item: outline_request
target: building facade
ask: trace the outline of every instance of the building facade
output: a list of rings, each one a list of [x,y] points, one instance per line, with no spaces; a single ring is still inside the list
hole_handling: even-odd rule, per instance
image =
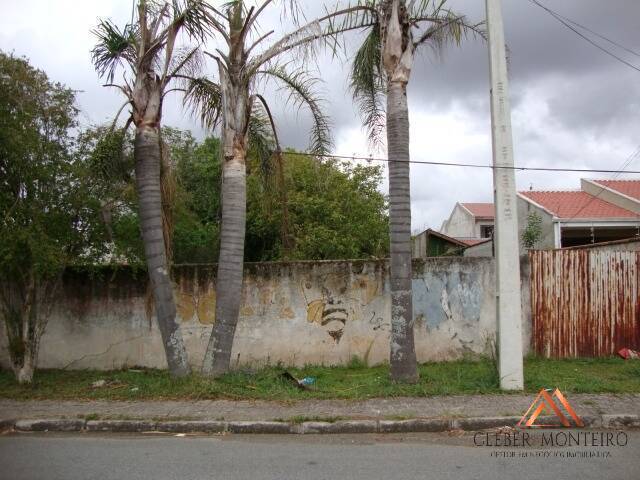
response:
[[[540,249],[558,248],[593,244],[640,237],[640,179],[626,180],[602,180],[582,179],[580,190],[531,190],[518,192],[517,207],[520,238],[533,221],[539,222],[539,235],[533,248]],[[487,203],[457,203],[449,217],[442,225],[441,232],[468,244],[464,256],[486,256],[493,255],[493,242],[486,240],[492,237],[494,221],[493,204]],[[521,254],[525,251],[525,247],[521,244]]]

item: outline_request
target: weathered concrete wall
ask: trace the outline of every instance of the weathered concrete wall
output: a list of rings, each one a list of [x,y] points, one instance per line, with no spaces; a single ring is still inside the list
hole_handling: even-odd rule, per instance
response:
[[[416,235],[412,239],[412,258],[423,258],[427,257],[427,232],[426,230]]]
[[[386,261],[339,261],[247,264],[242,295],[243,300],[232,357],[234,365],[295,364],[342,364],[357,356],[374,365],[388,360],[390,301]],[[103,369],[138,366],[165,368],[166,364],[158,330],[148,301],[146,275],[122,268],[91,276],[85,272],[70,272],[65,276],[64,287],[43,337],[38,364],[40,368]],[[419,361],[456,359],[466,354],[484,353],[487,341],[495,335],[494,263],[492,258],[441,257],[415,261],[413,286],[416,347]],[[179,266],[175,268],[176,292],[179,319],[192,363],[199,367],[204,354],[215,312],[215,267],[206,266]],[[8,365],[6,337],[2,334],[0,360],[4,367]],[[522,342],[528,347],[528,336]]]

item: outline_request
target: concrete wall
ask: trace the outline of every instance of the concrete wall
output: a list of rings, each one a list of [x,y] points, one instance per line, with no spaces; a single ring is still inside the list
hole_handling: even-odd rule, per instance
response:
[[[423,231],[412,238],[412,258],[423,258],[427,257],[427,231]]]
[[[232,357],[234,365],[295,364],[343,364],[356,355],[371,364],[386,362],[389,354],[390,300],[386,260],[246,264],[242,306]],[[62,292],[56,304],[42,341],[38,366],[42,368],[105,369],[139,366],[165,368],[166,364],[158,330],[148,301],[146,275],[122,268],[117,270],[106,270],[95,276],[76,271],[66,274]],[[495,335],[494,263],[490,258],[441,257],[414,261],[414,312],[417,355],[420,361],[456,359],[466,354],[485,353],[486,341]],[[200,366],[216,311],[214,266],[180,266],[175,268],[176,292],[179,319],[192,364]],[[0,364],[8,366],[7,336],[1,335]],[[527,349],[529,337],[522,339]]]

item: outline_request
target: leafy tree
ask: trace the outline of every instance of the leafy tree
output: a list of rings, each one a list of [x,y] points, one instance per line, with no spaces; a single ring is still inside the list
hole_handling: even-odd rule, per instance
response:
[[[76,153],[76,166],[80,168],[89,193],[86,202],[91,202],[93,208],[99,212],[99,216],[96,220],[96,229],[103,244],[103,255],[99,260],[113,263],[144,264],[144,254],[137,213],[137,201],[134,180],[133,137],[126,131],[113,129],[109,126],[86,128],[78,135]]]
[[[354,58],[351,73],[351,87],[354,98],[359,105],[372,144],[381,143],[381,135],[386,128],[386,140],[389,162],[390,234],[390,253],[391,321],[390,354],[391,376],[396,381],[416,382],[418,378],[414,341],[411,278],[411,239],[409,121],[407,90],[415,53],[420,47],[429,47],[437,51],[450,42],[459,43],[467,32],[483,35],[479,25],[469,25],[464,17],[445,8],[446,0],[424,0],[407,2],[403,0],[361,0],[356,3],[367,10],[359,10],[347,20],[346,26],[360,25],[367,33]]]
[[[521,239],[523,244],[526,249],[533,249],[538,241],[540,240],[542,233],[542,218],[537,212],[533,211],[527,215],[527,223],[522,233]]]
[[[211,215],[206,211],[211,207],[205,202],[215,202],[219,195],[219,172],[216,173],[217,155],[210,145],[217,144],[218,140],[210,139],[200,145],[189,132],[163,126],[161,135],[165,148],[165,179],[169,177],[174,179],[172,202],[169,206],[164,201],[163,209],[171,219],[172,234],[169,261],[173,263],[208,263],[216,261],[210,246],[217,244],[217,210]],[[106,243],[106,256],[101,260],[117,263],[144,264],[144,254],[138,215],[133,154],[134,144],[132,136],[121,130],[114,130],[109,126],[86,129],[79,135],[78,164],[83,166],[92,197],[98,200],[103,239]],[[214,181],[206,170],[214,170]]]
[[[30,383],[37,364],[39,344],[49,316],[53,298],[58,290],[63,270],[71,262],[98,253],[90,247],[94,236],[91,219],[96,213],[84,200],[88,196],[80,173],[75,167],[73,160],[73,130],[77,125],[74,92],[60,84],[51,82],[45,73],[30,66],[27,60],[0,52],[0,239],[0,313],[6,330],[12,367],[19,383]]]
[[[175,164],[175,169],[177,180],[177,190],[174,223],[175,227],[173,243],[175,263],[214,263],[217,259],[219,240],[219,225],[221,166],[220,142],[217,138],[209,137],[198,145],[190,134],[183,133],[185,140],[179,143],[165,136],[170,146]]]
[[[93,62],[99,75],[112,82],[119,67],[124,67],[125,71],[122,84],[108,84],[117,88],[124,94],[126,101],[120,111],[130,105],[131,111],[126,125],[133,123],[135,127],[134,152],[136,186],[145,256],[157,317],[169,370],[173,377],[188,375],[190,370],[181,332],[176,321],[176,308],[170,276],[167,247],[170,243],[171,233],[163,228],[168,212],[162,205],[163,196],[166,205],[171,205],[166,186],[171,184],[161,183],[161,173],[163,169],[163,147],[160,135],[163,102],[167,93],[177,88],[176,82],[198,70],[199,62],[199,49],[179,45],[178,40],[183,33],[202,42],[210,25],[210,6],[203,0],[175,0],[171,2],[140,0],[136,2],[135,20],[121,29],[108,20],[102,20],[94,31],[98,41],[92,52]]]
[[[314,158],[289,154],[287,163],[286,188],[289,195],[292,234],[294,238],[294,248],[290,257],[298,259],[327,259],[385,257],[388,252],[388,224],[386,198],[377,189],[382,180],[382,171],[380,167],[358,165],[354,166],[332,160],[321,162]]]
[[[289,150],[282,156],[287,158],[283,181],[288,195],[290,249],[284,247],[281,232],[284,213],[277,179],[263,171],[262,163],[251,150],[248,155],[246,261],[270,261],[288,259],[327,259],[384,257],[388,252],[386,198],[377,189],[382,179],[380,167],[350,165],[334,161],[323,161]],[[187,131],[163,127],[162,137],[170,154],[170,167],[176,179],[174,200],[171,210],[174,228],[172,245],[173,263],[215,263],[218,257],[221,183],[221,152],[219,139],[210,136],[200,143]],[[133,139],[107,127],[88,129],[80,135],[77,164],[82,165],[91,195],[87,199],[98,214],[96,221],[105,254],[101,260],[119,263],[140,264],[144,262],[134,185]]]

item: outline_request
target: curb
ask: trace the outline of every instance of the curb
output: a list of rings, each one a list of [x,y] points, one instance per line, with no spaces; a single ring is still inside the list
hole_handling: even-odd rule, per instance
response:
[[[442,432],[454,430],[475,431],[503,427],[514,427],[520,417],[509,416],[507,417],[486,417],[451,419],[436,418],[432,419],[386,420],[346,420],[333,422],[321,422],[315,421],[296,423],[277,421],[177,421],[117,420],[37,419],[0,420],[0,430],[12,430],[20,432],[106,432],[129,433],[151,432],[170,433],[193,433],[274,434],[336,434]],[[640,428],[640,415],[603,415],[582,417],[586,427],[609,429],[625,429]]]

